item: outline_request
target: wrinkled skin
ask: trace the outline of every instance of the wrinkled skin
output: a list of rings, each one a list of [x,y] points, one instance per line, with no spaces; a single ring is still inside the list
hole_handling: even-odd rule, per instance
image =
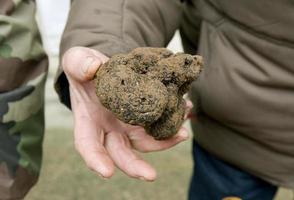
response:
[[[174,54],[170,51],[164,48],[138,48],[127,54],[114,55],[109,61],[100,67],[96,74],[95,80],[96,82],[96,93],[103,105],[110,110],[122,121],[130,124],[143,126],[148,134],[152,135],[156,139],[160,140],[169,138],[176,134],[180,128],[184,120],[185,110],[185,102],[183,96],[189,89],[192,82],[197,79],[201,71],[203,65],[201,57],[180,53]]]

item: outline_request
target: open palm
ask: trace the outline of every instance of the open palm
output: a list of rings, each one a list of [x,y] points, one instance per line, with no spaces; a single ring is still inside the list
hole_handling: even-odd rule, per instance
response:
[[[70,85],[70,92],[72,108],[75,122],[74,133],[75,146],[85,161],[88,167],[103,177],[107,178],[111,177],[114,173],[115,166],[131,177],[137,178],[149,181],[156,179],[156,172],[153,167],[138,156],[135,151],[145,152],[160,151],[171,147],[187,139],[188,134],[185,128],[181,128],[178,134],[168,140],[160,141],[154,140],[151,136],[146,133],[142,127],[129,125],[117,119],[114,114],[101,105],[95,93],[95,88],[92,80],[99,67],[109,59],[106,56],[92,49],[81,47],[75,47],[68,50],[63,57],[63,68]],[[187,103],[187,109],[190,109],[191,103]]]

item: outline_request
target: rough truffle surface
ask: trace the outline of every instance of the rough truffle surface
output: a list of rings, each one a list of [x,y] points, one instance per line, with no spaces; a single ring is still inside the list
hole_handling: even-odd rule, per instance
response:
[[[203,65],[201,56],[194,56],[182,53],[173,54],[172,52],[164,48],[153,48],[146,47],[135,49],[128,54],[119,54],[110,58],[108,62],[102,65],[97,72],[95,77],[96,87],[96,93],[103,105],[110,110],[122,121],[130,124],[143,126],[148,134],[159,140],[168,138],[177,133],[184,120],[185,110],[185,101],[182,96],[188,91],[191,84],[199,75]]]

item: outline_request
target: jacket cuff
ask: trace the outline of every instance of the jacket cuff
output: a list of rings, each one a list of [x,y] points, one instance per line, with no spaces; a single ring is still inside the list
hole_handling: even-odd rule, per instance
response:
[[[62,70],[59,75],[56,76],[54,86],[56,92],[57,92],[60,102],[64,104],[67,108],[71,109],[70,93],[69,90],[69,84],[65,74]]]

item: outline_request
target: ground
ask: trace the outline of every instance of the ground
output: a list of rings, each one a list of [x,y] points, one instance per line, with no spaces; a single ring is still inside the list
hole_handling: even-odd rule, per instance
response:
[[[45,140],[44,163],[39,183],[28,195],[27,200],[92,200],[96,199],[113,200],[133,200],[166,199],[175,200],[186,199],[189,178],[191,171],[190,147],[190,142],[186,142],[171,150],[161,153],[151,154],[144,157],[153,164],[158,171],[158,178],[155,182],[147,183],[139,180],[131,179],[117,170],[115,176],[110,180],[104,180],[97,176],[86,168],[80,157],[74,152],[72,140],[72,133],[68,130],[57,129],[47,130],[47,135]]]

